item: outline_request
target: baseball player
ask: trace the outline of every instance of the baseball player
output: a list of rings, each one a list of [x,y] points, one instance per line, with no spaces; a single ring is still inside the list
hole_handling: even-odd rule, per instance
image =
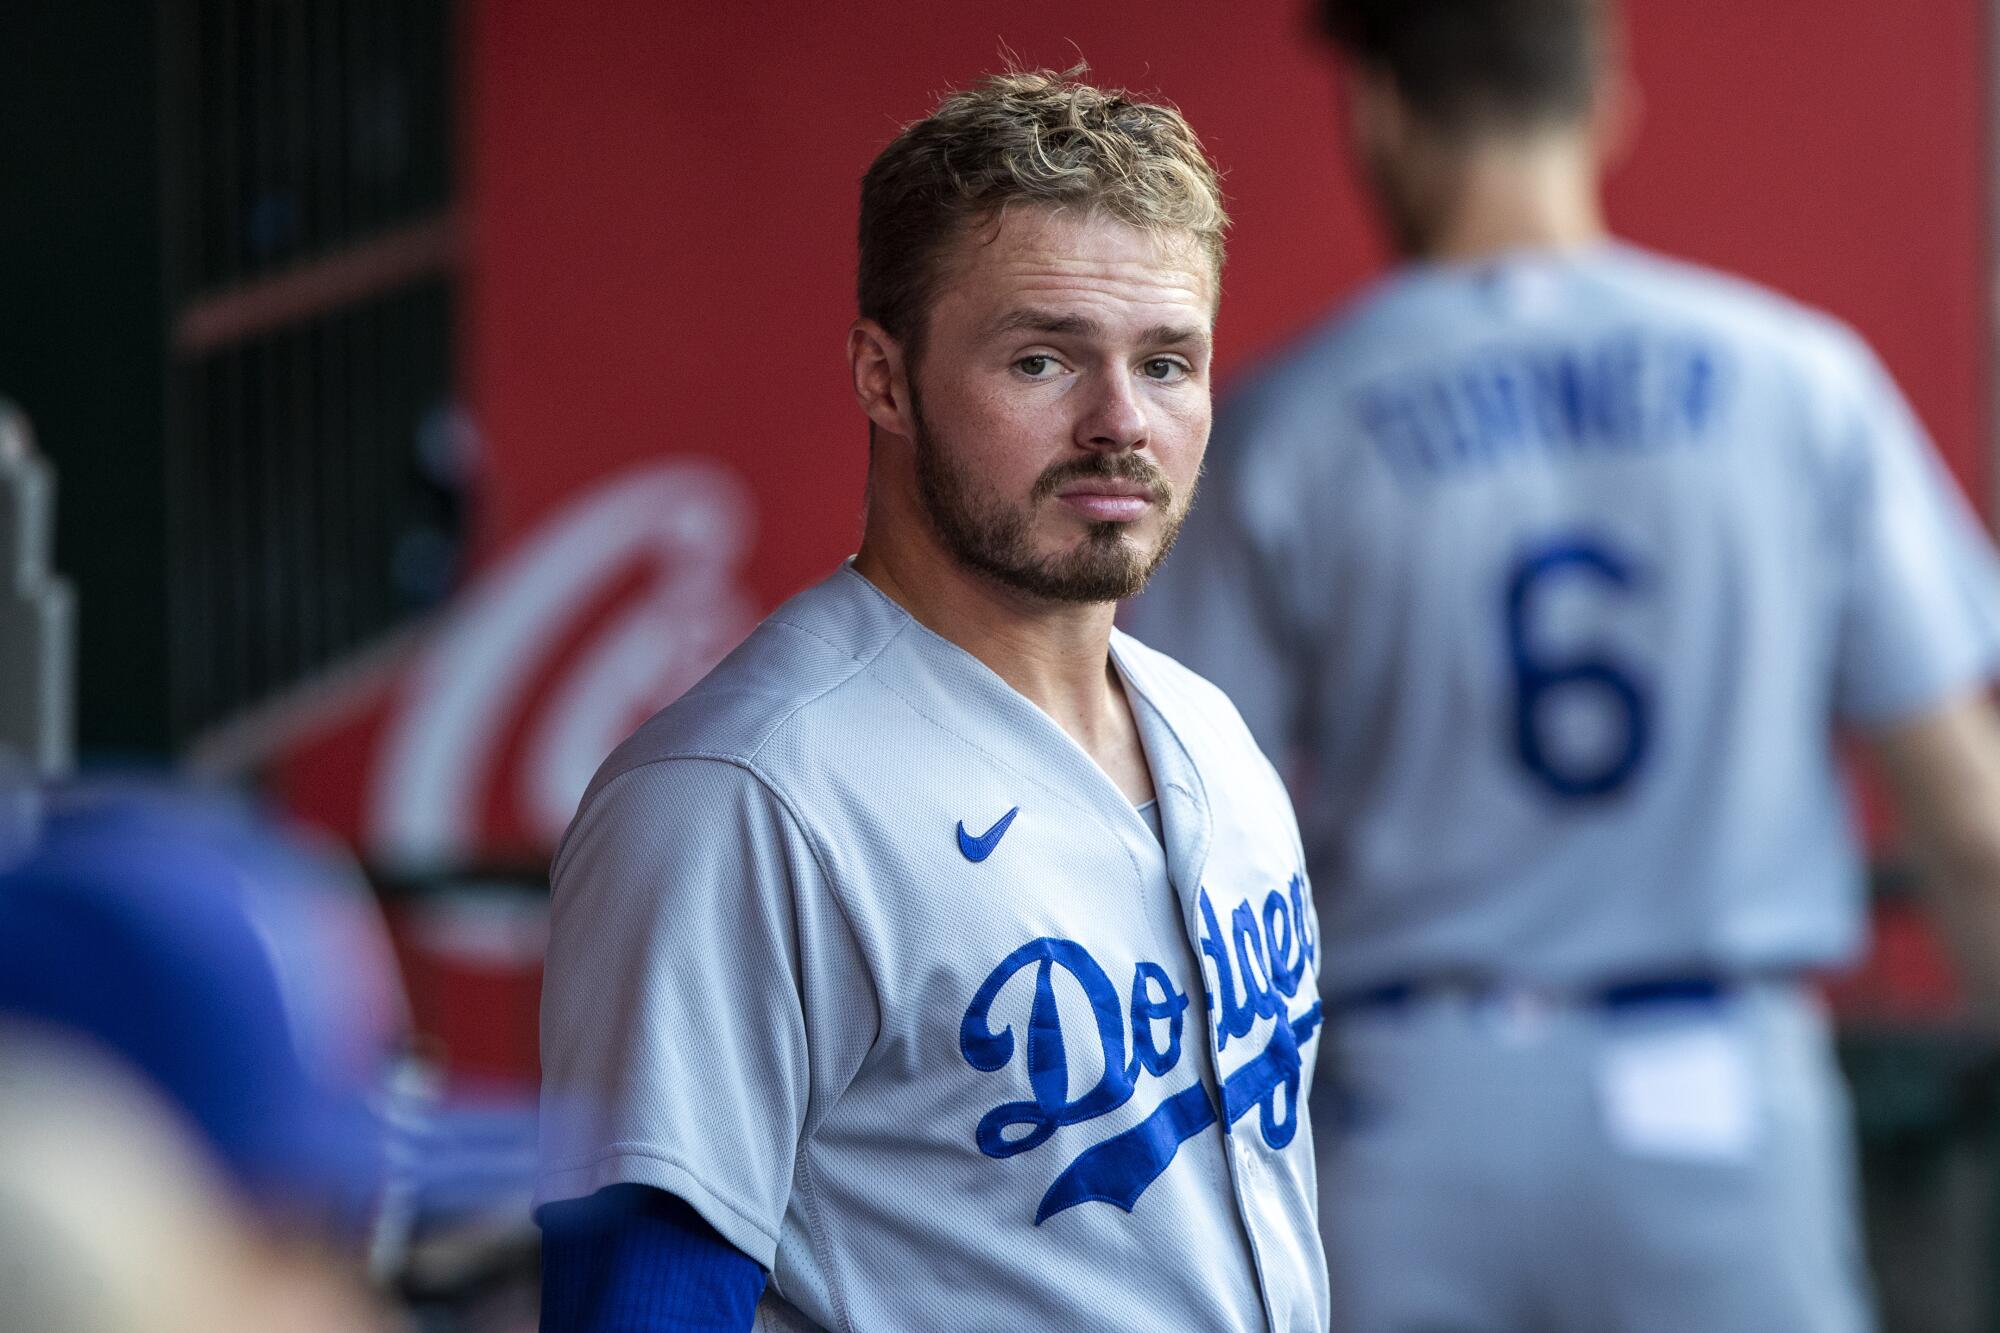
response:
[[[1807,974],[1851,960],[1863,941],[1863,868],[1834,744],[1843,727],[1872,741],[1986,998],[2000,997],[2000,751],[1985,691],[2000,652],[2000,589],[1993,552],[1886,373],[1854,333],[1775,294],[1610,240],[1598,212],[1598,167],[1619,133],[1620,84],[1606,62],[1606,8],[1589,0],[1325,0],[1324,21],[1344,51],[1354,145],[1406,264],[1256,375],[1220,413],[1202,505],[1129,626],[1229,691],[1266,750],[1293,774],[1323,925],[1326,1033],[1316,1112],[1334,1327],[1358,1332],[1837,1333],[1870,1323],[1852,1210],[1847,1109]]]
[[[866,173],[861,202],[860,311],[848,342],[855,391],[872,433],[865,535],[857,557],[774,612],[733,655],[605,762],[558,854],[543,1016],[545,1328],[751,1327],[793,1329],[1322,1330],[1327,1316],[1304,1101],[1318,1044],[1317,930],[1284,786],[1218,690],[1112,629],[1115,600],[1137,590],[1169,544],[1190,499],[1208,431],[1210,350],[1224,219],[1213,171],[1179,114],[1057,75],[997,76],[905,129]]]

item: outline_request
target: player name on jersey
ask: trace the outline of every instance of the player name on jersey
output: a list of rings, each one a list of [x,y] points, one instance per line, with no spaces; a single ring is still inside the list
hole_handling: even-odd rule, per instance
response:
[[[1480,348],[1454,359],[1402,369],[1362,385],[1354,396],[1355,415],[1381,456],[1406,484],[1424,482],[1534,453],[1639,452],[1690,444],[1701,439],[1716,414],[1726,383],[1722,351],[1710,341],[1697,336],[1627,328],[1571,345],[1516,343]]]

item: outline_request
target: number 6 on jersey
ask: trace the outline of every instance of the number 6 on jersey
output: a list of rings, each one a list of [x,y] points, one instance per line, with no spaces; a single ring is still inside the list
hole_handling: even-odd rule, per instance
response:
[[[1529,775],[1559,798],[1579,800],[1607,797],[1623,789],[1640,770],[1648,749],[1652,692],[1642,673],[1600,650],[1557,660],[1538,651],[1529,628],[1540,596],[1551,581],[1567,577],[1586,578],[1614,597],[1631,597],[1640,590],[1641,580],[1633,562],[1597,538],[1573,534],[1532,547],[1513,567],[1508,580],[1505,607],[1505,633],[1512,678],[1511,732],[1516,755]],[[1608,743],[1596,754],[1565,753],[1552,741],[1550,707],[1580,691],[1596,691],[1610,704],[1615,720]]]

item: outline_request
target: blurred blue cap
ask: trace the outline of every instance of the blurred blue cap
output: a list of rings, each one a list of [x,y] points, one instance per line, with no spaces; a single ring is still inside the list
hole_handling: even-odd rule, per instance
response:
[[[372,1107],[403,1033],[407,1013],[379,913],[359,876],[224,796],[129,789],[52,793],[38,837],[25,859],[0,870],[0,1018],[46,1026],[95,1045],[139,1071],[179,1108],[246,1192],[260,1202],[337,1221],[363,1222],[380,1188],[383,1168],[383,1123]]]

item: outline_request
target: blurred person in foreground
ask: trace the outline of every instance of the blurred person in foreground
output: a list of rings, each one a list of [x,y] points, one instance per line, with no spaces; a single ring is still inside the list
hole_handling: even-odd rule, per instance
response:
[[[1360,1333],[1479,1330],[1836,1333],[1871,1324],[1853,1205],[1848,1111],[1811,973],[1850,962],[1864,943],[1864,870],[1835,738],[1851,728],[1880,761],[1976,993],[2000,1009],[2000,743],[1986,689],[2000,658],[2000,587],[1992,548],[1891,380],[1855,333],[1772,292],[1612,240],[1599,213],[1599,173],[1625,133],[1628,103],[1607,6],[1584,0],[1325,0],[1323,23],[1343,52],[1351,143],[1405,264],[1248,381],[1219,414],[1202,505],[1129,627],[1223,685],[1294,782],[1322,922],[1328,1047],[1314,1104],[1335,1327]]]
[[[265,1327],[374,1330],[383,1320],[363,1280],[363,1250],[383,1170],[383,1129],[371,1105],[402,1033],[405,1012],[387,945],[366,889],[313,849],[258,822],[233,800],[153,789],[80,787],[50,791],[25,856],[0,871],[0,1030],[54,1052],[80,1051],[78,1081],[93,1063],[114,1069],[168,1116],[197,1159],[162,1186],[187,1197],[196,1178],[220,1183],[207,1211],[248,1248],[240,1261],[258,1280],[241,1293],[247,1310],[282,1302],[291,1313]],[[152,1259],[165,1264],[187,1241],[145,1215],[94,1214],[81,1198],[66,1206],[69,1219],[107,1228],[88,1243],[101,1251],[156,1247]],[[64,1130],[81,1158],[90,1157],[102,1121],[80,1114]],[[27,1074],[9,1067],[14,1107],[36,1090]],[[0,1141],[0,1155],[33,1151],[29,1136]],[[58,1053],[33,1065],[60,1082],[64,1063]]]
[[[295,1250],[270,1244],[184,1118],[133,1073],[89,1046],[0,1022],[0,1329],[52,1333],[363,1333],[385,1327],[345,1283],[334,1281]]]
[[[1225,222],[1213,169],[1179,113],[1060,75],[1021,72],[952,95],[879,154],[861,184],[859,316],[847,333],[853,388],[869,425],[868,500],[859,554],[770,615],[737,651],[606,760],[558,852],[542,1018],[545,1329],[1261,1329],[1316,1333],[1326,1322],[1303,1099],[1317,1046],[1316,954],[1296,829],[1281,783],[1219,691],[1113,630],[1115,602],[1143,585],[1186,512],[1208,433],[1211,347]]]

